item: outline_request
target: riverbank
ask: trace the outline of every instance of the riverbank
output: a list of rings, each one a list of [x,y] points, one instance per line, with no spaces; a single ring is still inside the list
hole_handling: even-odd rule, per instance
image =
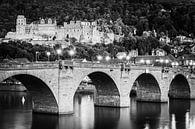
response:
[[[84,83],[80,85],[77,90],[76,93],[83,94],[91,94],[95,93],[96,90],[94,85],[85,83]]]
[[[20,92],[24,92],[28,90],[21,84],[12,84],[0,83],[0,91],[9,91]]]

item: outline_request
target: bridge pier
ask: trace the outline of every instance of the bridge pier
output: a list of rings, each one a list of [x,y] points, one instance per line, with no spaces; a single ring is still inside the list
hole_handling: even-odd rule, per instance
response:
[[[74,103],[73,105],[74,99],[73,101],[74,97],[74,94],[76,90],[75,89],[75,84],[74,82],[72,70],[68,69],[59,69],[59,73],[57,74],[59,74],[58,81],[59,81],[58,88],[58,101],[59,113],[57,114],[73,114],[74,112]]]
[[[74,96],[77,89],[84,77],[88,76],[96,86],[97,94],[95,100],[95,105],[98,106],[121,107],[130,107],[130,102],[129,93],[134,83],[137,82],[138,84],[135,89],[137,92],[137,101],[162,102],[167,102],[169,98],[168,97],[168,93],[174,97],[172,98],[180,98],[195,99],[195,76],[190,73],[186,72],[186,70],[182,68],[182,70],[178,69],[171,69],[167,72],[160,67],[142,66],[128,66],[127,68],[123,68],[118,65],[95,63],[79,62],[81,63],[73,62],[66,62],[62,64],[58,62],[53,63],[50,62],[46,63],[18,64],[0,64],[0,82],[10,77],[14,77],[25,85],[28,90],[32,94],[33,100],[33,112],[56,114],[72,114],[74,111]]]

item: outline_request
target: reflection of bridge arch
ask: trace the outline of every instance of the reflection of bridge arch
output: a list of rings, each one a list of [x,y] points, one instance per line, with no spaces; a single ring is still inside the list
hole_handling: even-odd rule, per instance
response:
[[[88,76],[91,80],[95,87],[97,92],[96,91],[95,100],[95,105],[100,106],[108,106],[119,107],[120,105],[120,97],[119,90],[114,79],[107,73],[106,72],[94,71],[96,72],[87,73],[82,76],[81,75],[81,79],[79,83],[84,79],[84,77]]]
[[[53,92],[47,84],[41,78],[36,76],[36,75],[27,74],[22,72],[18,73],[5,74],[1,79],[0,77],[0,82],[5,80],[11,77],[13,77],[15,78],[23,84],[28,90],[32,97],[33,102],[32,107],[33,105],[33,112],[50,113],[58,113],[58,105],[55,97]]]
[[[178,98],[185,99],[190,99],[190,86],[187,79],[184,75],[180,74],[177,74],[173,79],[171,82],[169,89],[169,93],[168,94],[170,98],[176,98],[180,99]]]
[[[138,101],[145,101],[160,102],[161,100],[161,92],[159,84],[156,78],[150,73],[143,73],[139,75],[138,75],[133,84],[132,89],[130,94],[131,96],[132,90],[136,92],[136,96]]]

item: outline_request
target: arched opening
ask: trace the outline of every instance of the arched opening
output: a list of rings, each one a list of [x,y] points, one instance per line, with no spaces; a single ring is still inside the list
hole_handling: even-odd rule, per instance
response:
[[[180,99],[190,99],[190,87],[188,82],[186,78],[184,78],[186,77],[180,74],[179,74],[177,75],[176,75],[174,79],[172,81],[170,85],[169,92],[168,94],[169,98]]]
[[[110,76],[105,73],[101,72],[97,71],[99,72],[95,72],[91,73],[81,81],[80,85],[77,90],[74,96],[74,110],[75,116],[80,117],[81,119],[82,126],[86,127],[87,128],[94,128],[94,126],[99,128],[104,127],[110,128],[116,126],[117,122],[119,119],[120,110],[117,108],[108,108],[111,107],[119,107],[120,105],[120,99],[119,92],[116,85],[114,81]],[[95,124],[90,124],[93,123]]]
[[[96,72],[92,73],[88,75],[94,85],[96,89],[95,100],[95,105],[100,106],[104,106],[119,107],[120,105],[120,97],[118,89],[114,81],[106,74],[102,72]]]
[[[115,107],[119,107],[120,105],[120,98],[118,89],[115,83],[112,78],[107,75],[106,73],[100,72],[94,72],[90,74],[87,77],[90,81],[87,82],[87,84],[82,81],[76,92],[77,93],[82,90],[85,91],[83,92],[84,94],[86,90],[87,91],[89,91],[91,88],[91,90],[94,94],[94,104],[97,106]],[[78,96],[76,93],[74,97],[75,99],[75,96]],[[88,86],[83,86],[83,85],[87,85]]]
[[[146,73],[141,74],[138,78],[137,78],[133,84],[132,88],[130,92],[130,97],[135,97],[137,101],[141,101],[156,102],[160,102],[161,94],[159,85],[157,81],[153,75]]]
[[[20,75],[15,75],[10,78],[14,78],[23,84],[28,91],[30,95],[32,98],[32,108],[33,112],[55,114],[59,113],[58,112],[58,106],[55,98],[52,92],[48,86],[40,79],[34,76],[25,74],[18,74]]]

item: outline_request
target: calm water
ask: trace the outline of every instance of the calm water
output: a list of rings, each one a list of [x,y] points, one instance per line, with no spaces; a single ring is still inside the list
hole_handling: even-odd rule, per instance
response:
[[[116,108],[112,108],[94,107],[93,102],[93,95],[81,95],[77,94],[75,98],[75,114],[67,116],[59,116],[61,117],[47,115],[33,114],[31,112],[31,100],[29,96],[25,93],[4,92],[0,92],[0,129],[195,129],[195,101],[172,101],[167,104],[143,103],[137,103],[132,99],[130,108],[121,108],[123,109]],[[26,98],[24,103],[21,101],[23,96]]]

